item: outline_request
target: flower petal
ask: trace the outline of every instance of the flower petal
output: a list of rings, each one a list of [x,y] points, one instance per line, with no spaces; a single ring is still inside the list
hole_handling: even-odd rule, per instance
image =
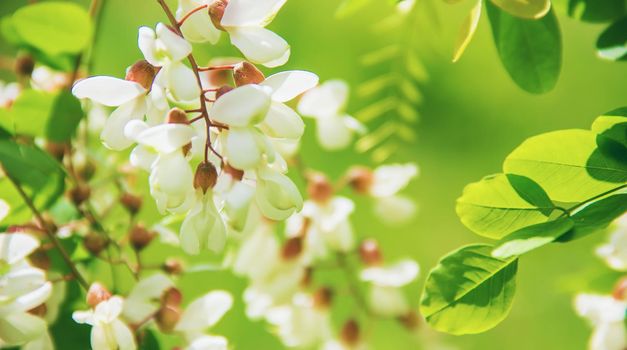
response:
[[[117,344],[118,350],[135,350],[137,347],[134,336],[132,332],[128,326],[118,319],[116,319],[111,324],[113,335]]]
[[[0,319],[0,338],[3,346],[16,346],[35,339],[46,331],[47,325],[43,319],[27,313],[12,313],[14,314],[4,315]]]
[[[118,107],[107,119],[100,136],[104,144],[109,148],[115,150],[122,150],[130,146],[134,142],[125,136],[124,130],[128,122],[134,119],[142,119],[145,113],[146,105],[143,99],[138,100],[132,100]]]
[[[394,195],[407,186],[410,181],[418,174],[418,167],[412,163],[405,164],[396,164],[380,166],[376,168],[373,174],[373,183],[369,191],[372,196],[379,197],[386,197]]]
[[[185,38],[190,41],[200,43],[209,42],[213,44],[217,43],[220,37],[221,31],[215,28],[207,11],[198,11],[187,18],[181,27],[182,32]],[[203,1],[184,0],[180,0],[176,15],[177,20],[181,19],[190,11],[202,5]]]
[[[150,172],[152,165],[157,158],[157,154],[147,147],[142,145],[137,145],[132,151],[130,155],[130,162],[132,166],[138,167],[144,170]]]
[[[273,88],[272,99],[279,102],[285,102],[294,99],[299,95],[315,87],[318,83],[319,79],[317,75],[313,73],[305,71],[287,71],[278,73],[267,77],[261,85]]]
[[[265,134],[272,138],[291,139],[298,139],[303,135],[305,126],[301,118],[294,110],[282,103],[278,102],[273,102],[266,117],[262,123],[261,127]]]
[[[300,114],[313,117],[326,117],[335,116],[341,113],[347,102],[349,89],[347,84],[341,80],[329,80],[318,87],[310,90],[303,95],[298,105],[298,110]]]
[[[254,26],[264,26],[271,22],[275,15],[286,2],[288,0],[230,0],[226,8],[222,19],[221,20],[221,25],[225,27]]]
[[[187,350],[228,350],[228,342],[226,338],[220,336],[202,335],[192,341],[186,349]]]
[[[34,251],[39,245],[39,241],[28,234],[16,233],[14,234],[0,234],[0,260],[4,261],[11,265],[19,261],[24,259]]]
[[[182,60],[188,56],[192,51],[192,47],[190,43],[179,35],[175,33],[162,23],[158,23],[156,27],[156,33],[159,41],[164,45],[170,59],[174,62],[178,62]]]
[[[253,84],[249,84],[230,91],[219,98],[212,107],[210,112],[212,120],[231,126],[240,127],[250,126],[258,123],[265,115],[270,107],[271,102],[270,95],[270,89]]]
[[[233,302],[233,298],[228,292],[219,290],[213,291],[193,301],[187,306],[175,328],[178,331],[188,332],[193,331],[202,331],[216,324],[232,306]]]
[[[344,149],[350,145],[353,137],[353,130],[349,128],[341,117],[334,116],[332,117],[326,117],[317,119],[317,138],[322,148],[332,151]]]
[[[247,59],[254,63],[258,63],[270,68],[280,66],[286,63],[290,55],[290,46],[284,39],[273,32],[264,28],[258,27],[244,27],[242,28],[226,28],[230,35],[231,43],[241,51]]]
[[[146,93],[146,90],[138,83],[121,79],[105,76],[95,76],[78,81],[73,87],[72,92],[79,99],[87,98],[106,106],[120,106]]]
[[[200,95],[200,89],[196,81],[195,75],[191,68],[190,68],[181,62],[174,62],[162,68],[162,69],[158,74],[159,81],[165,81],[164,85],[169,91],[174,99],[178,101],[191,101],[197,99]]]
[[[249,128],[231,128],[231,129],[221,134],[222,144],[224,148],[224,152],[229,164],[238,169],[246,170],[254,168],[262,161],[262,153],[263,143],[259,141],[260,136],[257,131]]]
[[[191,126],[183,124],[161,124],[147,129],[139,134],[136,138],[137,143],[146,146],[154,148],[158,153],[171,153],[178,150],[185,145],[191,142],[192,138],[196,136],[196,131]]]
[[[138,46],[144,57],[148,62],[154,66],[160,66],[161,62],[156,56],[156,35],[155,31],[151,28],[144,26],[139,28],[138,35]]]

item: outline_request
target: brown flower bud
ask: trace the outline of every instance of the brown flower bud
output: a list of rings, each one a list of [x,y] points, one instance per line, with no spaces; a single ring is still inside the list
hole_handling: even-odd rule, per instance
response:
[[[317,290],[313,295],[313,303],[315,308],[322,309],[328,309],[331,305],[333,297],[333,292],[331,288],[326,287],[322,287]]]
[[[129,81],[132,81],[137,83],[144,87],[146,90],[150,90],[154,79],[159,69],[153,66],[145,60],[139,60],[128,69],[125,79]]]
[[[232,75],[232,70],[213,69],[206,72],[208,81],[211,86],[216,87],[226,85],[230,83]],[[235,58],[216,58],[218,59],[213,59],[206,65],[210,67],[215,66],[221,66],[232,65],[237,63],[242,60]]]
[[[308,176],[308,185],[307,190],[310,198],[314,201],[318,203],[325,203],[333,196],[334,190],[332,184],[328,180],[325,175],[318,173]]]
[[[35,65],[35,61],[32,56],[28,55],[24,55],[17,58],[15,62],[14,68],[17,75],[22,76],[30,77],[34,69]]]
[[[87,304],[94,309],[100,302],[108,300],[112,296],[106,287],[99,283],[95,281],[90,287],[87,293],[86,300]]]
[[[168,114],[166,118],[166,122],[170,124],[184,124],[188,125],[189,121],[186,114],[182,109],[178,108],[172,108],[168,113]]]
[[[40,247],[34,251],[29,257],[29,259],[32,265],[40,269],[45,270],[49,270],[51,266],[51,260],[46,251],[46,250],[41,247]]]
[[[84,202],[89,199],[91,192],[90,188],[86,185],[84,184],[80,184],[68,191],[68,196],[71,201],[77,206],[81,205]]]
[[[216,100],[218,99],[225,94],[233,90],[233,87],[226,85],[224,85],[217,89],[215,96]]]
[[[614,287],[612,294],[613,298],[617,300],[625,300],[627,296],[627,278],[621,278],[616,284]]]
[[[352,187],[354,191],[360,194],[368,194],[372,185],[374,180],[372,171],[365,167],[354,167],[349,171],[347,176],[349,185]]]
[[[218,29],[223,31],[226,30],[222,27],[221,23],[226,7],[228,4],[228,0],[215,0],[208,6],[208,11],[212,22],[214,26]]]
[[[182,274],[184,269],[182,264],[179,260],[172,258],[170,258],[165,261],[162,267],[163,271],[169,274],[174,275],[178,275]]]
[[[214,166],[209,162],[201,162],[197,168],[194,178],[194,188],[203,190],[203,193],[206,193],[208,189],[212,188],[215,186],[217,179],[217,172]]]
[[[409,330],[415,330],[419,325],[420,321],[418,316],[416,312],[415,311],[411,311],[406,314],[399,317],[398,316],[398,321]]]
[[[162,305],[165,305],[171,307],[178,307],[181,305],[182,301],[182,294],[180,290],[174,287],[172,287],[165,291],[161,299]]]
[[[234,179],[241,181],[244,175],[244,171],[233,167],[225,161],[223,162],[222,163],[222,171],[229,175]]]
[[[303,237],[292,237],[287,240],[284,244],[282,248],[282,252],[281,252],[283,260],[291,260],[297,258],[302,253],[303,247]]]
[[[79,165],[76,166],[76,168],[77,176],[81,179],[85,181],[89,181],[93,176],[95,174],[96,168],[94,162],[88,159],[87,160]]]
[[[139,211],[141,209],[142,203],[142,198],[140,197],[127,192],[124,192],[120,198],[120,200],[121,204],[128,210],[131,215],[136,215]]]
[[[154,232],[147,230],[144,226],[140,224],[135,224],[137,225],[133,226],[129,233],[129,240],[132,246],[136,251],[140,251],[150,244],[150,242],[157,236]]]
[[[344,324],[341,330],[341,339],[343,343],[349,346],[354,346],[359,342],[360,334],[360,329],[357,321],[353,319],[348,319]]]
[[[314,271],[312,267],[307,267],[301,280],[300,285],[305,288],[311,285],[312,280]]]
[[[104,249],[106,249],[109,243],[109,239],[106,236],[92,232],[90,232],[84,237],[83,242],[84,247],[92,254],[96,256],[100,254]]]
[[[241,86],[249,84],[258,84],[262,83],[265,79],[264,75],[254,64],[244,61],[235,65],[233,69],[233,75],[236,86]]]
[[[56,159],[61,162],[63,158],[68,145],[65,143],[60,143],[48,141],[46,141],[45,146],[44,146],[46,151]]]
[[[47,312],[47,307],[45,303],[43,303],[34,308],[29,310],[28,311],[29,314],[40,317],[44,318]]]
[[[155,316],[155,320],[160,331],[164,333],[170,333],[173,331],[181,316],[181,312],[179,307],[172,307],[164,305],[160,308]]]
[[[361,260],[363,264],[368,266],[379,265],[383,262],[383,258],[377,241],[374,239],[366,239],[360,244],[359,249],[359,253]]]

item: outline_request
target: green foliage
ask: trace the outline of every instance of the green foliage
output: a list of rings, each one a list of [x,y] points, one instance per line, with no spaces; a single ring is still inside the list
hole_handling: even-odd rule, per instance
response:
[[[627,18],[623,18],[613,23],[606,29],[603,32],[599,37],[596,44],[599,56],[609,60],[619,61],[627,59],[627,48],[624,43],[627,42]]]
[[[562,54],[561,35],[556,17],[553,10],[540,19],[535,20],[523,19],[512,15],[487,2],[486,7],[491,24],[495,44],[502,62],[510,76],[520,87],[529,92],[540,94],[551,90],[556,84],[560,73]]]
[[[568,4],[568,13],[571,17],[579,19],[583,21],[592,22],[604,22],[619,19],[626,11],[626,4],[624,0],[570,0]]]
[[[482,259],[469,260],[464,248],[444,258],[429,276],[423,299],[423,309],[428,322],[438,330],[458,334],[486,331],[500,322],[508,311],[513,292],[491,293],[485,292],[473,308],[437,316],[438,309],[447,310],[448,305],[455,305],[459,291],[465,291],[482,279],[475,276],[481,270],[491,276],[505,268],[509,262],[523,254],[553,242],[567,242],[604,229],[627,211],[627,124],[626,109],[618,109],[597,118],[590,130],[562,130],[531,137],[514,150],[505,160],[503,167],[505,173],[491,176],[468,186],[458,201],[457,212],[463,224],[480,235],[501,240],[493,250],[490,246],[482,246]],[[501,269],[489,258],[510,259],[501,263]],[[514,271],[498,280],[513,280]]]
[[[491,256],[492,246],[488,245],[471,245],[453,252],[444,257],[428,276],[421,302],[421,312],[431,326],[440,331],[458,335],[465,334],[480,333],[493,327],[504,319],[511,308],[516,286],[515,280],[518,260],[514,258],[500,259]]]

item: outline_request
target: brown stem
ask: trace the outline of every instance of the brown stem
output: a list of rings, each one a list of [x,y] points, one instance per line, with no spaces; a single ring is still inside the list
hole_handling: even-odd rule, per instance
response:
[[[208,7],[208,5],[206,4],[193,9],[185,15],[177,22],[177,26],[182,26],[187,19],[192,15],[197,12]]]

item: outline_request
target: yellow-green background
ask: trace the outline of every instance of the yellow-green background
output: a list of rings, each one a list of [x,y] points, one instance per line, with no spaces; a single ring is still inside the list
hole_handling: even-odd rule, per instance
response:
[[[398,151],[391,161],[416,161],[421,169],[420,177],[410,186],[408,193],[419,203],[420,211],[411,224],[400,228],[390,228],[378,222],[372,215],[367,203],[360,200],[353,222],[360,236],[374,236],[380,240],[386,256],[391,259],[408,256],[417,260],[422,267],[420,283],[408,289],[413,304],[417,306],[421,286],[428,271],[442,255],[460,246],[481,239],[462,226],[454,212],[455,202],[465,184],[500,170],[501,160],[517,145],[529,136],[556,129],[587,128],[596,115],[627,104],[627,65],[602,61],[595,56],[594,43],[603,26],[586,24],[566,17],[563,11],[558,11],[564,44],[564,54],[562,74],[555,90],[542,96],[531,95],[519,89],[509,78],[499,61],[492,40],[487,18],[482,18],[476,36],[461,61],[455,65],[450,62],[452,44],[471,2],[451,6],[437,0],[430,0],[436,9],[437,20],[425,21],[415,35],[417,50],[430,75],[429,81],[419,87],[424,94],[420,123],[415,126],[417,142]],[[511,314],[502,324],[485,334],[459,337],[437,336],[443,343],[461,349],[584,349],[590,331],[585,322],[577,317],[571,307],[574,293],[589,284],[605,271],[592,250],[604,237],[597,235],[566,245],[552,245],[524,256],[520,263],[517,294]],[[383,5],[368,6],[354,15],[340,19],[333,16],[339,0],[289,0],[270,27],[286,39],[292,46],[292,57],[284,69],[304,69],[316,72],[322,79],[343,78],[354,87],[374,74],[358,62],[363,55],[396,40],[393,33],[377,33],[372,26],[381,19]],[[153,25],[164,18],[155,0],[105,0],[106,4],[94,56],[94,74],[122,76],[125,68],[141,57],[136,45],[136,32],[139,25]],[[240,293],[245,283],[226,274],[206,272],[183,277],[182,283],[190,298],[212,288],[230,288],[237,296],[235,308],[214,331],[229,336],[236,349],[278,349],[281,345],[258,323],[252,323],[243,317]],[[319,151],[313,137],[313,125],[309,123],[302,156],[310,166],[337,176],[352,162],[368,163],[368,158],[350,151],[331,153]],[[419,347],[391,321],[374,324],[375,349],[411,349]],[[195,52],[205,60],[210,57],[236,54],[223,39],[218,47],[198,46]],[[26,1],[4,0],[0,2],[0,14],[6,15]],[[374,101],[360,100],[354,95],[347,110],[353,112]],[[5,44],[0,44],[0,51],[11,53]]]

